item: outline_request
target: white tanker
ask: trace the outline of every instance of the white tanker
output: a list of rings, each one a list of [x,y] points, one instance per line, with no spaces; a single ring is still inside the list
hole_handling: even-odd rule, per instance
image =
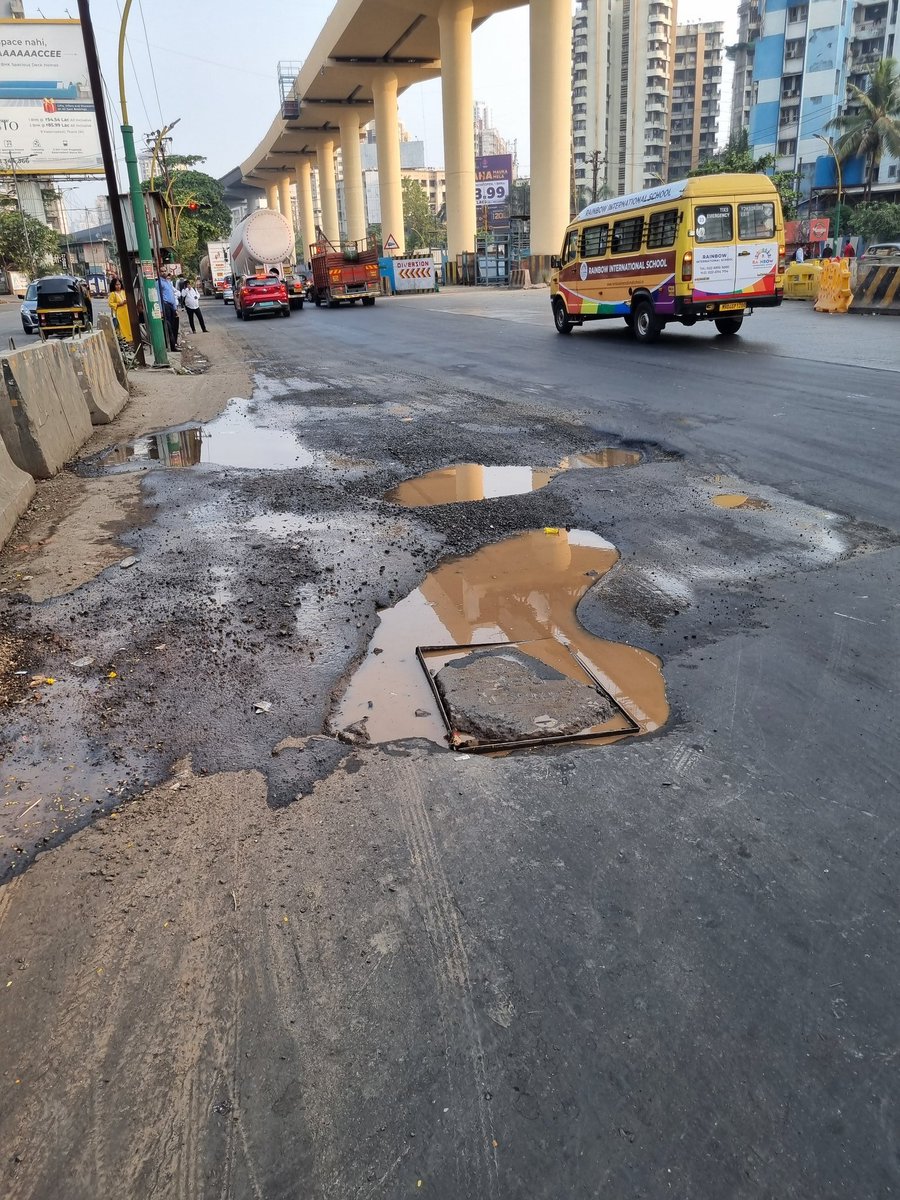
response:
[[[295,252],[293,231],[285,217],[273,209],[257,209],[236,226],[231,235],[229,253],[231,268],[234,278],[268,272],[276,267],[281,278],[290,273]]]

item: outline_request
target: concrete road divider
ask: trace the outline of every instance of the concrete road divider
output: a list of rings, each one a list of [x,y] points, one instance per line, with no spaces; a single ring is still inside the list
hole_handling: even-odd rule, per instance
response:
[[[830,259],[823,262],[820,284],[815,306],[815,311],[831,313],[847,313],[853,298],[850,283],[850,265],[848,259]]]
[[[62,341],[51,340],[36,346],[0,355],[0,432],[10,456],[19,467],[36,478],[52,478],[74,455],[92,433],[91,416],[70,355]]]
[[[894,259],[889,264],[859,262],[857,266],[857,279],[850,311],[869,314],[878,313],[900,315],[900,259]]]
[[[14,463],[3,441],[0,441],[0,548],[6,542],[16,523],[27,507],[35,491],[35,484],[33,478]]]
[[[128,384],[127,369],[124,362],[117,334],[110,313],[104,313],[99,316],[98,326],[100,331],[104,336],[116,376],[122,387],[128,390]]]
[[[89,410],[93,426],[107,424],[121,411],[128,399],[128,390],[118,381],[105,335],[101,330],[83,336],[65,340],[64,344],[68,350],[76,375]]]
[[[522,289],[531,287],[530,271],[526,269],[515,268],[510,270],[509,283],[510,289]]]

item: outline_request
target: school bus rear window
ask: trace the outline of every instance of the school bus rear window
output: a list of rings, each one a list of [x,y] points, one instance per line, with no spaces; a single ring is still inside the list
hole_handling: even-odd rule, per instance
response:
[[[705,206],[697,206],[695,210],[695,241],[704,243],[729,241],[733,240],[733,225],[732,210],[730,205],[709,205]]]
[[[612,254],[633,253],[639,251],[643,238],[643,228],[644,220],[642,216],[618,221],[613,225],[612,242]]]
[[[775,237],[775,212],[773,203],[764,202],[738,204],[738,222],[739,238],[743,240],[752,240]]]
[[[662,212],[654,212],[649,219],[647,237],[647,248],[652,249],[672,246],[675,242],[678,222],[678,210],[673,208]]]
[[[585,227],[583,234],[582,257],[586,258],[599,257],[606,253],[608,238],[608,224]]]

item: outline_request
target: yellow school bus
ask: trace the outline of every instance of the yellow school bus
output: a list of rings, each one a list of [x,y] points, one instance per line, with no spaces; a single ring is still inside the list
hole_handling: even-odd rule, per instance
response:
[[[588,205],[567,228],[560,257],[553,260],[555,272],[551,280],[552,311],[558,333],[567,334],[586,321],[623,318],[638,341],[654,341],[668,322],[692,325],[701,320],[713,321],[720,335],[736,335],[746,314],[758,307],[777,307],[782,301],[785,260],[784,228],[779,196],[771,180],[766,175],[729,173],[691,178]]]

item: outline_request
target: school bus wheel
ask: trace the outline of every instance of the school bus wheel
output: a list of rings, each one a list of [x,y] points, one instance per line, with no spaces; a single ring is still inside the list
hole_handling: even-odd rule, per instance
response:
[[[740,330],[742,325],[743,317],[732,317],[715,319],[715,325],[719,334],[725,336],[735,336]]]
[[[553,311],[555,326],[558,333],[565,335],[571,334],[574,324],[570,319],[567,313],[564,302],[558,297],[553,300]]]
[[[657,340],[662,330],[663,326],[656,314],[651,300],[647,297],[640,297],[633,302],[632,309],[632,316],[633,320],[632,331],[636,340],[643,342],[651,342]]]

